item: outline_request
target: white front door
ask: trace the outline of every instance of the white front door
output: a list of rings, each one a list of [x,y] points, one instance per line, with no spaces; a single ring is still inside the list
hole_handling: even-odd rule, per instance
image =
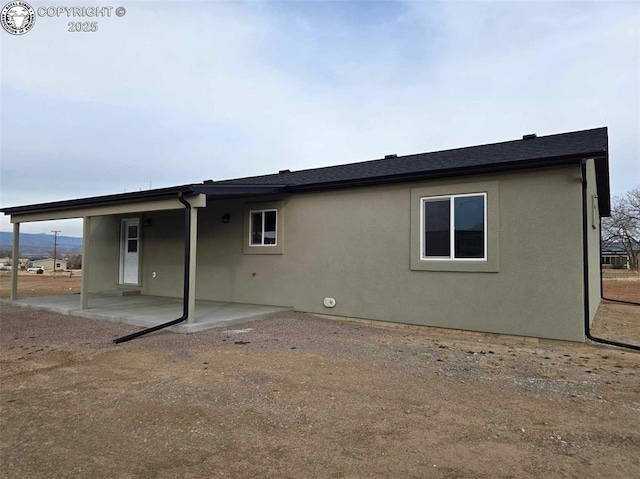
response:
[[[122,219],[121,244],[120,279],[120,284],[133,284],[137,285],[139,280],[139,251],[140,243],[139,239],[140,231],[138,218],[131,219]]]

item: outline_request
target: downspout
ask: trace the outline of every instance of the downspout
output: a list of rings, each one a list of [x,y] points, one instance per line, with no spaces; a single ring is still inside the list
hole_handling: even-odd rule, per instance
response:
[[[191,232],[191,204],[184,199],[184,195],[181,190],[178,194],[178,199],[185,207],[185,228],[184,239],[185,243],[184,260],[183,300],[183,313],[181,317],[171,321],[158,325],[115,339],[113,343],[117,344],[128,341],[147,334],[184,322],[188,318],[189,312],[189,306],[188,301],[190,285],[189,283],[190,269],[190,254]]]
[[[583,229],[582,247],[583,249],[583,276],[584,298],[584,321],[585,335],[589,340],[600,343],[638,351],[640,351],[640,346],[601,338],[592,336],[590,330],[590,322],[589,277],[588,232],[588,212],[587,187],[587,178],[586,159],[581,160],[582,190]],[[601,293],[602,295],[602,265],[600,265],[600,271]]]

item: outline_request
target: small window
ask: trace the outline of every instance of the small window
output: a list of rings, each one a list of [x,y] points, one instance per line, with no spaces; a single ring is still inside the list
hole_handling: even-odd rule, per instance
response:
[[[486,193],[475,194],[431,197],[421,198],[421,221],[422,225],[421,244],[421,260],[487,260],[486,229]]]
[[[259,210],[259,211],[250,211],[250,246],[275,246],[277,243],[277,210]]]

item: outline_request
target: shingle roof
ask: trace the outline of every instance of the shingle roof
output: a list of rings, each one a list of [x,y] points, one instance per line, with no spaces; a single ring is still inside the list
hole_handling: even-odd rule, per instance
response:
[[[535,160],[540,163],[546,160],[550,162],[564,158],[606,156],[608,145],[606,128],[594,129],[505,142],[440,151],[402,156],[320,168],[219,181],[213,184],[237,184],[302,186],[329,183],[430,172],[439,172],[517,163]]]
[[[21,214],[40,211],[57,211],[83,206],[141,201],[152,198],[170,197],[178,192],[189,194],[202,193],[212,197],[284,193],[289,193],[330,188],[338,188],[445,177],[545,167],[578,162],[583,159],[592,158],[596,159],[596,175],[600,212],[602,216],[608,216],[610,212],[608,157],[608,138],[607,127],[477,146],[373,160],[349,164],[266,175],[218,181],[206,181],[201,184],[186,185],[153,190],[16,207],[4,208],[0,211],[10,214]]]
[[[424,178],[476,174],[525,168],[550,166],[572,162],[585,158],[595,158],[601,214],[608,216],[609,212],[608,133],[606,127],[592,129],[455,149],[387,158],[342,165],[296,171],[284,171],[280,173],[218,181],[208,181],[204,183],[218,185],[284,185],[291,192],[306,190],[380,183],[385,182],[418,180]]]

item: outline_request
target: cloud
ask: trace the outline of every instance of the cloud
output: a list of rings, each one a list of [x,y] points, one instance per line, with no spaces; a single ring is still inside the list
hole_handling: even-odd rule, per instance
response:
[[[389,153],[405,154],[514,139],[526,133],[546,134],[609,125],[612,192],[619,194],[640,182],[640,96],[639,7],[634,3],[488,2],[345,2],[254,3],[210,2],[168,3],[138,2],[127,5],[126,17],[99,19],[99,32],[75,35],[66,31],[69,18],[39,18],[33,30],[24,36],[2,38],[2,204],[7,206],[135,190],[152,185],[161,186],[274,172],[284,168],[299,169],[378,158]]]

